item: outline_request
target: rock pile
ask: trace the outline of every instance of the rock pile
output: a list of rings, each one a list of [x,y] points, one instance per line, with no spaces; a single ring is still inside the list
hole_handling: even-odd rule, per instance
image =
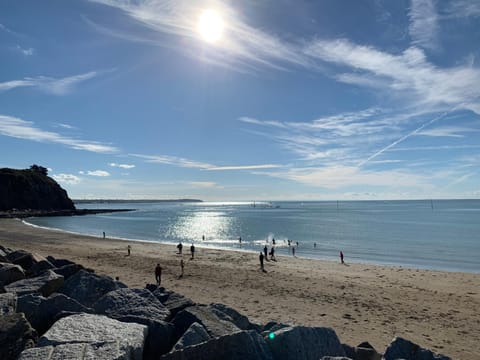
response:
[[[191,300],[177,293],[149,284],[145,289],[129,288],[121,282],[106,276],[100,276],[80,265],[64,259],[46,258],[20,250],[16,251],[0,246],[0,359],[40,360],[45,359],[112,359],[153,360],[202,359],[275,360],[298,359],[391,360],[395,359],[418,360],[449,360],[446,356],[436,354],[402,338],[395,338],[382,355],[367,342],[354,347],[341,343],[333,329],[322,327],[291,326],[274,322],[264,325],[255,323],[232,308],[222,304],[196,304]]]

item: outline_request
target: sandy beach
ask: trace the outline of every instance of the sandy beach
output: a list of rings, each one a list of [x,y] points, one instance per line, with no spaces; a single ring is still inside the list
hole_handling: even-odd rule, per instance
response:
[[[184,245],[185,276],[179,279],[181,255],[177,255],[175,246],[150,243],[130,242],[77,235],[31,227],[15,219],[0,219],[0,245],[73,260],[102,274],[118,277],[129,286],[141,287],[154,282],[153,270],[157,262],[163,267],[162,285],[186,296],[199,303],[220,302],[235,308],[252,319],[264,323],[272,320],[300,325],[333,327],[343,343],[354,345],[367,340],[381,353],[394,336],[402,336],[423,346],[456,359],[478,359],[477,343],[480,336],[480,274],[431,271],[363,264],[349,264],[346,253],[346,264],[289,257],[277,257],[277,262],[270,261],[265,264],[266,273],[260,272],[258,254],[252,253],[196,248],[195,259],[191,261],[188,243]],[[126,256],[129,243],[131,247],[131,256]]]

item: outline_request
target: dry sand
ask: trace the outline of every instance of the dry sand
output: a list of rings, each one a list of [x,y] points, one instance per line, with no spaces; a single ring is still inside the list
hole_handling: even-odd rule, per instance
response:
[[[348,263],[348,253],[346,257],[347,264],[279,256],[276,262],[266,262],[266,274],[259,270],[258,254],[253,253],[196,248],[195,259],[190,260],[188,243],[184,245],[185,276],[180,279],[180,257],[173,246],[150,243],[129,242],[76,235],[30,227],[18,220],[0,219],[0,244],[60,258],[67,258],[92,268],[98,273],[116,277],[132,287],[144,287],[146,283],[154,283],[154,266],[159,262],[163,268],[162,285],[193,299],[196,303],[220,302],[235,308],[252,319],[263,323],[275,321],[301,325],[333,327],[342,342],[354,345],[366,340],[382,353],[394,336],[402,336],[418,344],[457,359],[480,359],[480,353],[477,348],[480,337],[480,274],[431,271]],[[132,246],[131,256],[126,256],[128,243]]]

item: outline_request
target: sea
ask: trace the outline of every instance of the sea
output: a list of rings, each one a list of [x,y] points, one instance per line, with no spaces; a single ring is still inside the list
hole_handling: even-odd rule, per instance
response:
[[[112,238],[173,244],[181,243],[188,248],[193,243],[198,248],[216,248],[251,252],[253,257],[267,245],[269,249],[275,244],[276,255],[292,256],[292,246],[296,247],[295,255],[306,258],[339,261],[339,251],[343,252],[346,262],[396,266],[412,268],[480,273],[480,200],[427,200],[410,201],[328,201],[228,202],[152,202],[78,203],[75,207],[93,209],[97,208],[136,209],[132,211],[76,216],[28,218],[27,223],[37,226],[102,237],[105,231],[107,238]]]

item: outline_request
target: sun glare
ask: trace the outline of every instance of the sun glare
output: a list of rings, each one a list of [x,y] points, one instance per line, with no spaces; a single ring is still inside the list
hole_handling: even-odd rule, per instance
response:
[[[202,39],[210,43],[214,43],[221,39],[223,32],[224,27],[224,23],[221,17],[217,11],[209,9],[202,12],[199,18],[197,29]]]

